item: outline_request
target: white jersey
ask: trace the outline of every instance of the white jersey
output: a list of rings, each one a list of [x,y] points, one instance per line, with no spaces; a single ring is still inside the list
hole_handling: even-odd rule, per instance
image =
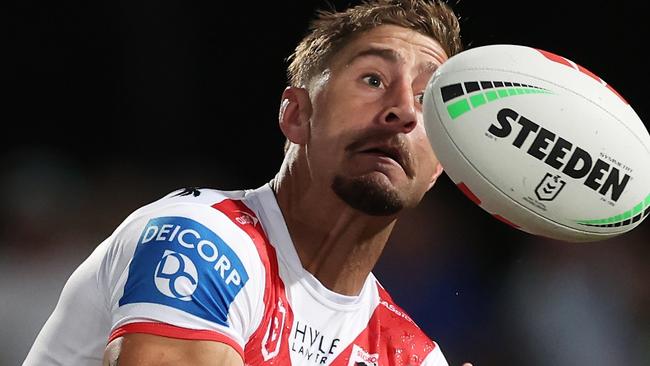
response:
[[[64,288],[56,308],[35,341],[24,365],[100,365],[106,344],[117,337],[130,333],[145,333],[182,339],[211,340],[226,343],[240,353],[246,365],[323,365],[346,366],[411,365],[447,365],[439,347],[422,332],[405,312],[394,303],[371,273],[358,296],[346,296],[330,291],[302,267],[273,192],[268,184],[256,190],[229,192],[189,189],[171,194],[134,212],[90,256],[73,274]]]

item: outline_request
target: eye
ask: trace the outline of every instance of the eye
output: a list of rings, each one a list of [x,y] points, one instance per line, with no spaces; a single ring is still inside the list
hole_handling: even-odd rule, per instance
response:
[[[371,74],[364,76],[362,79],[366,84],[374,88],[381,88],[383,87],[383,83],[380,77],[376,74]]]
[[[424,92],[422,92],[417,94],[416,93],[415,98],[416,102],[420,104],[421,105],[423,105],[424,101]]]

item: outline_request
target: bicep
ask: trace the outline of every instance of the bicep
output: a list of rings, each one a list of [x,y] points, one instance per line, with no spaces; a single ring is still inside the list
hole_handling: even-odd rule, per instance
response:
[[[126,366],[169,365],[180,366],[189,365],[206,366],[210,365],[229,366],[243,366],[243,361],[239,353],[232,347],[223,343],[212,341],[188,340],[171,338],[147,334],[131,333],[115,339],[108,344],[105,352],[103,366]]]

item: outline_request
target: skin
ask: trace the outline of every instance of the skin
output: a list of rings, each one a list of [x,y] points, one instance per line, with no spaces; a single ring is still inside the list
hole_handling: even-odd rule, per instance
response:
[[[240,355],[231,347],[223,343],[207,341],[184,340],[145,334],[132,333],[115,339],[106,347],[102,366],[190,366],[197,365],[242,366],[243,362]]]
[[[292,144],[278,173],[271,183],[302,265],[330,290],[347,295],[357,295],[382,252],[401,210],[415,207],[441,174],[442,169],[427,139],[424,127],[420,97],[435,69],[448,58],[440,45],[432,39],[411,30],[391,25],[382,25],[357,36],[339,52],[328,68],[304,88],[289,87],[283,92],[279,118],[280,128]],[[241,357],[229,346],[217,342],[181,340],[141,334],[128,334],[111,342],[105,354],[104,365],[115,365],[119,354],[119,365],[243,365]],[[336,179],[345,183],[359,183],[391,201],[398,211],[369,214],[350,205],[331,187]],[[400,158],[381,152],[387,145],[399,152]]]
[[[422,107],[419,100],[433,71],[447,58],[439,43],[415,31],[391,25],[383,25],[360,35],[340,51],[335,60],[308,88],[289,87],[285,90],[280,114],[280,128],[293,144],[272,184],[298,254],[304,267],[332,291],[348,295],[357,295],[378,259],[394,226],[399,212],[382,216],[370,215],[351,207],[332,190],[332,183],[337,176],[350,180],[360,179],[377,189],[395,194],[405,209],[415,207],[442,171],[427,139],[423,123]],[[387,141],[397,141],[405,162],[401,165],[384,155],[365,150]]]

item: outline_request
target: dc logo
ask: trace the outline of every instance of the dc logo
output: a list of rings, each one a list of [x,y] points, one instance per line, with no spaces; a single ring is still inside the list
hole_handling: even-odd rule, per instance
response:
[[[165,250],[161,259],[156,268],[154,275],[155,284],[158,290],[166,296],[185,301],[190,301],[192,295],[196,289],[198,284],[198,277],[197,270],[193,262],[186,255],[169,250]]]

